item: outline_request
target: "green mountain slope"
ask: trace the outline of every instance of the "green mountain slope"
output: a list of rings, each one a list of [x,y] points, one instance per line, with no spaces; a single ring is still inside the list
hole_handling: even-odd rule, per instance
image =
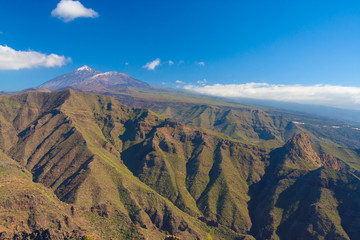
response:
[[[331,145],[344,147],[354,149],[360,149],[360,132],[357,125],[329,119],[315,117],[308,114],[293,113],[269,108],[245,105],[236,102],[218,98],[192,94],[174,90],[161,88],[142,89],[134,88],[128,88],[124,89],[104,89],[100,91],[90,91],[88,92],[99,93],[109,95],[131,107],[141,108],[145,108],[189,126],[203,128],[242,141],[270,148],[279,147],[296,134],[304,131],[311,135],[313,141],[319,143],[325,142]]]
[[[58,200],[52,191],[41,184],[32,182],[32,175],[23,167],[0,151],[0,239],[59,239],[70,238],[79,239],[89,237],[98,237],[97,232],[95,232],[89,227],[88,223],[75,208],[68,205]]]
[[[120,104],[109,97],[83,94],[70,90],[54,93],[28,93],[24,95],[1,98],[2,105],[6,106],[1,113],[2,134],[11,133],[13,138],[4,138],[3,149],[9,155],[32,172],[34,181],[39,182],[52,189],[62,201],[97,212],[103,217],[110,216],[111,220],[104,219],[123,227],[125,223],[133,228],[134,235],[160,235],[166,233],[177,234],[181,236],[206,236],[208,225],[197,219],[202,216],[215,221],[220,221],[219,234],[239,236],[250,228],[249,216],[246,209],[246,198],[247,185],[244,176],[238,176],[239,184],[243,185],[242,189],[231,194],[221,193],[229,199],[224,200],[232,207],[237,209],[238,214],[231,216],[224,214],[216,202],[220,195],[218,187],[232,188],[223,176],[212,176],[209,171],[218,167],[212,157],[224,142],[221,138],[202,132],[190,129],[145,110],[134,110]],[[202,158],[207,161],[203,164],[208,166],[199,175],[192,173],[187,163],[189,157],[195,162]],[[209,148],[200,154],[203,143],[200,138],[209,138]],[[237,144],[238,148],[243,148],[251,155],[260,155],[251,149],[247,150],[242,144]],[[191,181],[201,181],[203,186],[197,191]],[[108,230],[104,236],[122,236],[117,232]],[[144,161],[156,161],[151,171],[146,171],[152,164],[145,165]],[[230,229],[231,224],[244,231],[236,233]],[[90,216],[90,220],[96,223],[102,221]],[[224,157],[220,154],[216,161],[220,163]],[[208,202],[209,194],[215,202]],[[187,167],[192,175],[187,177]],[[261,161],[261,155],[255,158]],[[233,164],[226,158],[227,164]]]
[[[359,179],[344,169],[341,163],[329,155],[320,155],[314,152],[307,135],[303,134],[296,136],[283,147],[270,152],[270,164],[262,180],[258,183],[252,186],[251,192],[250,213],[252,214],[253,224],[252,232],[257,239],[357,239],[359,232],[353,227],[358,223],[353,216],[360,216],[358,199],[360,191]],[[354,210],[350,215],[350,208]]]
[[[183,239],[225,239],[268,239],[275,238],[287,239],[313,237],[317,239],[334,236],[346,239],[358,233],[352,226],[358,224],[358,212],[351,216],[345,204],[349,204],[358,210],[357,202],[359,191],[356,170],[349,162],[327,154],[327,150],[320,151],[319,147],[314,152],[307,134],[294,135],[302,129],[281,118],[275,118],[261,111],[245,109],[227,110],[214,106],[202,106],[180,114],[200,128],[187,126],[148,110],[130,108],[107,96],[79,93],[72,89],[53,93],[31,92],[20,95],[0,96],[0,149],[10,158],[16,160],[18,166],[26,168],[32,174],[27,177],[51,190],[65,205],[79,209],[79,215],[83,219],[78,226],[84,226],[92,235],[101,239],[163,239],[166,234],[174,234]],[[233,132],[239,135],[239,141],[225,135]],[[306,220],[312,211],[316,213],[314,219]],[[285,139],[289,139],[284,146],[277,148],[273,146],[281,146]],[[220,134],[220,129],[230,129]],[[288,229],[294,229],[297,235]],[[26,187],[34,183],[28,182]]]

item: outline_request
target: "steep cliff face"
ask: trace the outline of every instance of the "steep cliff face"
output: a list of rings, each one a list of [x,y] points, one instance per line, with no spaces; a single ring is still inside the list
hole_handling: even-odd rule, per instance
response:
[[[305,239],[309,236],[316,238],[326,237],[349,238],[359,233],[352,226],[359,224],[358,200],[359,188],[358,179],[348,172],[349,166],[328,154],[318,154],[312,149],[309,136],[302,133],[292,138],[282,147],[271,150],[201,129],[188,127],[144,109],[133,109],[121,104],[110,97],[81,93],[71,90],[50,93],[31,92],[26,94],[8,97],[0,97],[0,148],[19,169],[24,168],[35,183],[28,180],[23,185],[27,192],[14,198],[24,199],[32,190],[28,186],[40,186],[53,195],[57,208],[51,211],[62,213],[70,218],[79,217],[79,224],[67,226],[63,215],[47,215],[42,219],[36,215],[24,229],[25,234],[48,234],[39,230],[53,228],[45,223],[60,222],[62,231],[52,234],[88,234],[105,239],[161,239],[167,234],[174,234],[183,239],[207,239],[209,234],[214,239],[235,239],[252,238],[251,234],[258,239]],[[28,220],[39,203],[47,204],[40,196],[24,210]],[[351,214],[345,204],[352,205],[356,215]],[[72,216],[71,207],[77,210],[77,216]],[[6,208],[8,199],[0,202]],[[250,113],[261,116],[261,112]],[[84,226],[84,232],[77,229]],[[256,124],[266,124],[259,120]],[[228,112],[227,117],[235,113]],[[10,233],[9,227],[5,232]]]

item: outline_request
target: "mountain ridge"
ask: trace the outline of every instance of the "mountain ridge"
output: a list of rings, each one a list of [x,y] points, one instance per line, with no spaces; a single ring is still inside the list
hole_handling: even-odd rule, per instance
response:
[[[19,164],[31,172],[33,181],[41,183],[52,190],[64,203],[83,209],[79,212],[100,239],[118,238],[123,239],[158,239],[168,234],[174,234],[184,239],[206,239],[210,233],[212,239],[267,239],[280,237],[284,239],[307,239],[306,236],[328,237],[332,235],[346,239],[356,236],[357,232],[348,225],[343,227],[339,221],[358,223],[343,207],[345,201],[357,210],[359,204],[352,199],[359,194],[360,185],[357,178],[342,165],[347,164],[331,156],[317,154],[312,147],[309,135],[302,133],[291,138],[282,147],[270,149],[224,137],[202,129],[189,127],[144,109],[133,109],[121,104],[111,97],[77,92],[73,90],[64,90],[59,92],[30,92],[26,94],[0,97],[0,119],[1,149]],[[299,226],[295,221],[298,212],[310,213],[313,205],[325,206],[326,195],[332,201],[327,214],[320,208],[315,212],[319,218],[310,223],[319,225],[314,229],[303,228],[301,224],[310,224],[302,219]],[[292,223],[297,227],[300,238],[296,238],[284,227]],[[304,197],[307,187],[311,185],[311,199]],[[282,216],[279,211],[290,213]],[[301,194],[290,194],[299,190]],[[300,202],[299,208],[293,203]],[[114,223],[118,230],[113,230]],[[326,225],[319,224],[324,220]]]
[[[154,224],[159,228],[170,233],[197,235],[199,230],[191,232],[192,227],[181,217],[182,213],[173,206],[162,199],[163,197],[185,211],[193,221],[202,222],[193,218],[200,215],[195,202],[188,201],[186,195],[185,179],[178,173],[174,174],[174,162],[168,157],[157,154],[165,151],[171,153],[171,142],[177,141],[167,133],[169,124],[190,137],[195,137],[194,141],[199,144],[196,136],[201,133],[194,132],[190,129],[186,130],[171,121],[168,122],[145,110],[138,110],[134,111],[127,107],[119,105],[108,97],[96,96],[76,92],[72,90],[66,90],[61,92],[49,93],[39,93],[35,92],[3,99],[20,105],[12,104],[13,108],[18,109],[16,114],[9,116],[3,115],[8,123],[13,122],[18,133],[18,139],[13,141],[14,146],[7,152],[24,165],[32,172],[35,181],[40,182],[53,189],[57,196],[63,201],[91,208],[100,208],[99,214],[113,216],[113,208],[121,210],[121,216],[129,218],[126,222],[131,222],[153,228]],[[147,147],[149,143],[156,148],[148,153],[143,148],[139,149],[154,162],[159,161],[165,164],[161,176],[152,175],[157,172],[152,170],[147,178],[131,166],[127,156],[132,146],[143,145]],[[155,189],[160,195],[151,196],[151,202],[158,198],[159,203],[152,206],[140,199],[133,185],[140,187],[142,194],[154,194]],[[150,180],[154,177],[160,182],[170,180],[168,186],[164,184],[151,185]],[[111,134],[119,134],[122,125],[129,130],[120,135],[120,141]],[[132,176],[126,166],[145,183],[152,186],[153,190]],[[125,196],[119,196],[116,189],[123,189]],[[29,120],[18,122],[20,114],[23,119],[29,118]],[[216,144],[217,138],[213,136],[208,136]],[[130,213],[136,209],[141,212],[134,215]],[[122,152],[122,158],[124,163],[120,160],[118,151]],[[145,159],[140,155],[137,159],[141,162]],[[165,207],[163,216],[159,210]],[[170,219],[158,221],[164,217]],[[37,101],[44,97],[45,101]],[[226,230],[227,234],[235,234]],[[98,191],[102,192],[100,199]],[[204,206],[209,206],[205,200]],[[102,183],[106,178],[106,185]],[[184,180],[175,180],[174,177]],[[210,211],[217,212],[216,208]],[[150,222],[149,217],[154,218]],[[135,127],[136,131],[131,130]],[[178,228],[183,229],[179,232]]]

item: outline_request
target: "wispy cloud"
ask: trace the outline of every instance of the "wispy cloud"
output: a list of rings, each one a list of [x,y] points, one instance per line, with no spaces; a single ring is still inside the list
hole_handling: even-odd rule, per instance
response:
[[[331,85],[325,85],[321,84],[309,86],[297,85],[284,85],[261,83],[248,83],[244,84],[219,84],[200,86],[188,85],[183,88],[200,93],[216,96],[227,97],[250,98],[250,99],[271,100],[307,104],[312,104],[344,108],[360,110],[360,87],[350,87]]]
[[[184,63],[184,60],[180,60],[178,63],[178,65],[180,65]]]
[[[197,81],[198,84],[205,85],[207,81],[207,79],[203,78],[205,79]]]
[[[178,84],[187,84],[185,82],[178,80],[174,81]]]
[[[147,63],[142,67],[145,68],[148,70],[155,70],[155,68],[159,66],[161,62],[159,58],[158,58],[153,61]]]
[[[0,70],[12,70],[27,69],[39,67],[58,67],[62,66],[71,61],[71,58],[65,58],[64,56],[60,56],[55,54],[50,54],[48,55],[34,51],[30,50],[26,51],[17,51],[5,45],[5,46],[0,45]]]
[[[170,66],[174,64],[175,63],[171,60],[169,60],[168,63]]]
[[[95,11],[93,9],[84,7],[79,1],[67,0],[61,0],[57,5],[57,7],[52,11],[51,15],[64,21],[65,22],[69,22],[74,20],[74,19],[82,17],[83,18],[96,18],[100,15]]]
[[[205,62],[197,62],[195,63],[201,66],[205,66]]]
[[[128,66],[130,64],[127,62],[125,62],[125,65]]]

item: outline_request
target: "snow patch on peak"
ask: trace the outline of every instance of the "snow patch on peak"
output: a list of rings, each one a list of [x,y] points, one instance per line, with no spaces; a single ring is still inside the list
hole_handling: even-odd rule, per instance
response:
[[[102,74],[106,76],[117,75],[117,72],[113,71],[111,72],[106,72]]]
[[[114,71],[110,72],[100,73],[93,76],[90,78],[92,79],[102,76],[110,76],[119,75],[119,73],[117,72]]]
[[[86,65],[85,65],[81,67],[76,70],[77,71],[91,71],[92,69]]]

